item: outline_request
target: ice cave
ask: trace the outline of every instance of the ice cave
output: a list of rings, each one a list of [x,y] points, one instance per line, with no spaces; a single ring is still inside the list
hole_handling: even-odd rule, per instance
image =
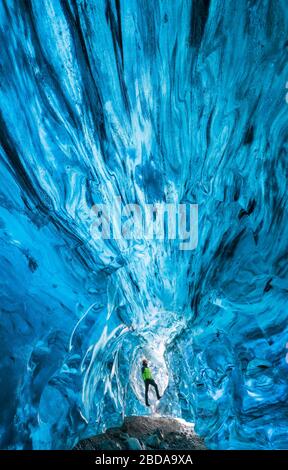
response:
[[[287,265],[288,7],[284,0],[9,0],[0,3],[0,153],[1,157],[0,214],[1,315],[0,320],[0,449],[71,449],[82,439],[121,424],[125,415],[148,415],[152,412],[144,405],[139,363],[144,355],[152,362],[162,395],[158,413],[191,421],[209,449],[288,449],[288,386]],[[111,203],[116,196],[128,204],[177,203],[198,205],[198,242],[194,250],[180,250],[175,239],[99,238],[93,236],[93,206]]]

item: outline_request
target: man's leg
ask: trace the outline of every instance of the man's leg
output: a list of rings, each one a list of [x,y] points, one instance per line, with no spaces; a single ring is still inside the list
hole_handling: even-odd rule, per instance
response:
[[[149,380],[146,379],[145,382],[145,402],[146,406],[150,406],[148,400],[149,383]]]
[[[155,381],[154,380],[153,378],[151,381],[150,379],[150,384],[154,387],[156,392],[157,397],[158,401],[161,397],[159,393],[158,387]]]

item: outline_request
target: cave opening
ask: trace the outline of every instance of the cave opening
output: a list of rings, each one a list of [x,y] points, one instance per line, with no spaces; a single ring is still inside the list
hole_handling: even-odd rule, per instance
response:
[[[131,367],[131,373],[130,377],[131,381],[131,385],[137,399],[145,406],[145,389],[141,371],[143,358],[147,359],[149,367],[152,371],[153,378],[158,386],[159,392],[163,399],[169,382],[169,375],[165,357],[165,345],[160,343],[153,345],[139,347],[136,354]],[[150,412],[147,408],[147,413],[156,413],[161,414],[161,400],[158,401],[153,387],[150,387],[149,394],[149,401],[151,405]]]

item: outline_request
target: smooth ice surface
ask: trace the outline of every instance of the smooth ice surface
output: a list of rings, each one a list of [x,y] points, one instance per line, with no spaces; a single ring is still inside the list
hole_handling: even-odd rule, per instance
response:
[[[0,448],[70,448],[80,439],[121,423],[124,414],[147,414],[140,394],[138,364],[144,353],[155,365],[155,376],[165,393],[157,412],[193,421],[210,448],[288,448],[287,325],[287,106],[288,56],[287,43],[288,9],[286,0],[134,0],[88,0],[84,1],[36,0],[29,2],[8,0],[0,3],[0,154],[1,158],[0,215],[1,270],[0,365]],[[90,233],[92,204],[110,202],[115,195],[130,203],[177,202],[199,204],[199,244],[195,251],[180,251],[176,243],[157,241],[94,240]]]

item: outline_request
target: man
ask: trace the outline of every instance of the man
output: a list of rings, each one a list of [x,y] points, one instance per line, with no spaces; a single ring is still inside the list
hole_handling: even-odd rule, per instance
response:
[[[145,385],[145,400],[146,406],[150,406],[149,402],[148,401],[148,397],[149,385],[152,385],[155,389],[158,401],[161,397],[159,393],[157,384],[156,383],[152,377],[152,374],[150,369],[148,366],[148,361],[145,359],[143,359],[142,364],[142,375]]]

